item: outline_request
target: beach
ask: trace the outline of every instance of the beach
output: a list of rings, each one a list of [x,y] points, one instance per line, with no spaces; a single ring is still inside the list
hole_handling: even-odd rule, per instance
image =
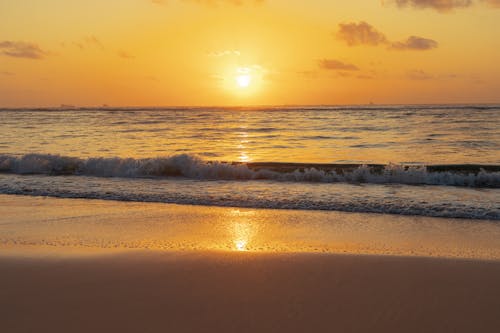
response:
[[[90,200],[44,198],[2,195],[0,199],[0,310],[4,332],[48,331],[53,332],[165,332],[313,332],[328,331],[351,332],[494,332],[499,325],[500,291],[497,286],[500,276],[500,266],[496,223],[475,221],[472,228],[466,220],[402,217],[393,215],[246,209]],[[259,225],[265,221],[270,227],[260,234]],[[425,238],[427,246],[436,241],[428,250],[419,248]],[[348,230],[342,220],[351,226]]]
[[[0,307],[4,332],[219,332],[318,332],[327,331],[350,332],[493,332],[499,327],[500,292],[497,286],[500,275],[500,262],[490,262],[378,256],[344,255],[217,253],[169,253],[143,252],[75,258],[7,258],[2,256],[0,282],[2,286]]]
[[[0,5],[0,163],[0,333],[207,333],[320,333],[440,333],[500,333],[500,85],[499,0],[293,1],[239,0],[54,1],[1,0]]]

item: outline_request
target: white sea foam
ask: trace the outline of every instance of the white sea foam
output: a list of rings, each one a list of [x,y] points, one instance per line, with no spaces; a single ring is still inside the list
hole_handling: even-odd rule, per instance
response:
[[[265,164],[258,167],[246,164],[211,161],[206,161],[196,156],[186,154],[164,157],[140,159],[126,158],[106,158],[98,157],[85,159],[65,156],[45,154],[29,154],[21,156],[0,155],[0,172],[17,174],[80,175],[104,177],[121,177],[130,178],[153,177],[183,177],[192,179],[211,180],[268,180],[298,182],[310,182],[331,183],[336,182],[381,184],[394,183],[413,185],[439,185],[500,188],[500,172],[489,172],[479,168],[477,173],[466,169],[457,171],[452,165],[449,169],[441,167],[440,171],[429,171],[429,167],[423,166],[410,166],[391,164],[379,167],[364,165],[355,166],[349,165],[326,165],[322,167],[317,165],[297,164],[295,170],[291,171],[295,165],[287,163],[282,164],[276,163],[267,169]]]

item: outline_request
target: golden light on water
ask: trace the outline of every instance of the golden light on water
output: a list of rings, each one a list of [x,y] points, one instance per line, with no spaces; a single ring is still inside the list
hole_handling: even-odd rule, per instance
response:
[[[251,158],[247,153],[243,152],[241,152],[239,158],[238,158],[240,162],[251,162],[252,159]]]
[[[246,150],[246,145],[248,142],[248,133],[246,132],[241,132],[240,135],[240,140],[238,146],[239,151],[240,149],[240,153],[237,159],[241,162],[250,162],[253,160]]]

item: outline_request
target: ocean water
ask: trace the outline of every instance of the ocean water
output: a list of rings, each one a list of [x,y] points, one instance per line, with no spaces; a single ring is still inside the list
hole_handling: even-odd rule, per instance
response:
[[[144,201],[225,206],[347,211],[500,220],[500,105],[434,105],[424,106],[406,105],[397,106],[217,108],[66,108],[40,109],[0,109],[0,193],[60,197],[95,198],[126,201]]]

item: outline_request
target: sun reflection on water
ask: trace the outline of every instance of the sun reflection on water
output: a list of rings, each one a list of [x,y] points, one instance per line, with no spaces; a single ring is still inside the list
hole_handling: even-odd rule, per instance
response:
[[[246,150],[246,145],[244,145],[248,143],[248,133],[246,132],[242,132],[239,134],[240,138],[237,148],[240,150],[240,154],[238,158],[240,162],[250,162],[253,160],[252,159],[248,154]],[[242,128],[245,129],[245,127]]]
[[[241,152],[239,157],[239,161],[242,162],[250,162],[251,160],[251,159],[245,152]]]

